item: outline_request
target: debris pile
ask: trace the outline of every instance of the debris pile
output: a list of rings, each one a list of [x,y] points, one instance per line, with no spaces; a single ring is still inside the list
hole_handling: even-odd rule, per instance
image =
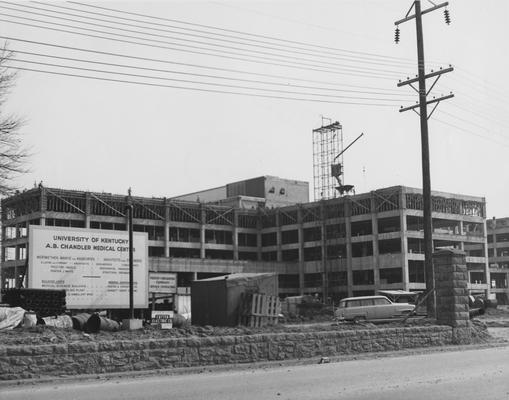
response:
[[[20,307],[26,310],[34,311],[40,318],[64,314],[66,310],[66,294],[65,290],[31,289],[26,289],[4,289],[2,297],[2,302],[8,304],[12,307]]]

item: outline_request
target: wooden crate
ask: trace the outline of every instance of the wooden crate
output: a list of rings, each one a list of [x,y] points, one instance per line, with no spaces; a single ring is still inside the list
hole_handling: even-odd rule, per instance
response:
[[[278,323],[278,316],[280,312],[280,302],[278,297],[254,293],[255,294],[246,293],[242,293],[242,300],[240,316],[240,324],[251,327],[259,327],[276,324]]]

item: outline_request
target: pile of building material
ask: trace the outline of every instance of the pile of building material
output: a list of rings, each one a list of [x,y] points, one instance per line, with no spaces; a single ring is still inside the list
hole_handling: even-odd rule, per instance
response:
[[[275,296],[271,296],[260,294],[245,293],[241,297],[241,306],[239,320],[240,325],[252,327],[259,327],[277,324],[281,308],[279,299]]]
[[[319,318],[330,318],[333,314],[333,310],[331,306],[324,305],[317,296],[305,295],[295,296],[286,297],[282,302],[281,311],[287,320],[292,320],[296,318],[303,320],[311,320]]]
[[[40,318],[59,315],[63,314],[66,310],[66,290],[32,289],[4,289],[2,297],[2,303],[8,304],[12,307],[20,307],[28,311],[34,312]]]

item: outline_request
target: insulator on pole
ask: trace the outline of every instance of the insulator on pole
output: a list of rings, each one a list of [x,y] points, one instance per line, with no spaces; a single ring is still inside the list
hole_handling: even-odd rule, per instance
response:
[[[446,9],[444,11],[444,15],[446,24],[450,25],[451,21],[449,11],[450,10]]]
[[[400,39],[400,31],[399,27],[396,27],[395,32],[395,43],[399,43]]]

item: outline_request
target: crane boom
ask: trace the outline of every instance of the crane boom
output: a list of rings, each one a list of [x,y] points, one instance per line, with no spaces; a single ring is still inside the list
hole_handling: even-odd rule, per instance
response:
[[[343,150],[334,158],[334,161],[339,157],[349,148],[359,139],[363,136],[363,133],[362,133],[354,140]]]

